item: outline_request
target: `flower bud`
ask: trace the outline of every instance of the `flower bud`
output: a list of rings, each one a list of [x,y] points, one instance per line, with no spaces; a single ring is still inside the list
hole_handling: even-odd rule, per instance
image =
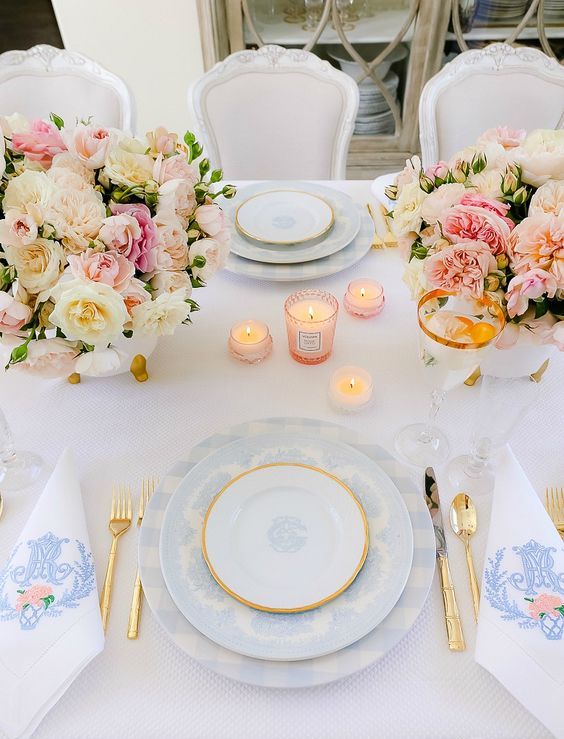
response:
[[[473,156],[471,164],[473,174],[478,174],[486,168],[487,164],[487,157],[483,152],[479,152]]]
[[[233,198],[237,191],[235,186],[231,185],[228,185],[223,188],[222,192],[223,196],[227,199]]]
[[[459,183],[464,183],[467,178],[467,173],[463,171],[462,163],[461,163],[451,170],[451,175],[454,182]]]
[[[39,314],[39,321],[40,325],[46,329],[51,329],[55,327],[50,320],[50,316],[53,311],[55,307],[54,303],[49,300],[44,303],[41,308]]]
[[[391,200],[395,200],[397,199],[398,189],[397,185],[390,185],[385,188],[385,195]]]
[[[501,190],[503,194],[508,195],[515,193],[519,186],[519,182],[514,173],[508,170],[503,177],[501,186]]]
[[[500,282],[499,278],[495,275],[490,274],[485,277],[484,287],[486,291],[492,292],[497,290],[500,286]]]
[[[507,165],[507,170],[511,172],[516,178],[519,184],[521,182],[522,172],[522,167],[516,163],[512,163]]]
[[[501,254],[496,257],[497,265],[497,266],[500,270],[504,270],[509,264],[509,260],[506,254]]]
[[[159,191],[159,187],[158,183],[154,180],[148,180],[145,184],[145,185],[144,189],[146,194],[155,194]]]
[[[527,200],[529,194],[527,189],[525,186],[521,186],[516,191],[513,196],[513,200],[515,204],[520,205],[524,204]]]
[[[421,173],[419,179],[419,183],[420,187],[425,193],[430,194],[434,189],[434,182],[428,177],[425,174]]]

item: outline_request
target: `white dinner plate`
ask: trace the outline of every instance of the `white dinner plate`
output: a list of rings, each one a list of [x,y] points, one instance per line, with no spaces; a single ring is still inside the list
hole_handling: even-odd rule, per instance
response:
[[[352,674],[373,664],[393,649],[412,627],[419,615],[427,598],[435,569],[435,537],[430,517],[422,495],[400,464],[381,448],[375,445],[360,444],[355,433],[341,426],[313,419],[287,418],[272,418],[246,422],[209,437],[188,451],[184,459],[177,462],[162,480],[147,506],[140,533],[139,550],[139,568],[148,607],[168,638],[183,652],[210,670],[233,680],[264,687],[279,688],[299,688],[325,684]],[[278,432],[313,435],[318,438],[341,441],[352,445],[375,461],[381,475],[388,476],[399,490],[408,509],[414,537],[413,566],[400,599],[380,625],[354,644],[335,653],[314,659],[291,662],[258,660],[232,652],[207,638],[185,619],[167,590],[160,563],[159,543],[164,516],[172,496],[189,471],[211,452],[235,440],[260,435],[266,432]],[[298,623],[315,615],[316,610],[308,613],[294,616]],[[358,585],[357,579],[343,597]]]
[[[404,504],[396,487],[374,461],[347,445],[302,434],[270,433],[233,442],[215,451],[190,470],[173,495],[168,506],[161,531],[160,552],[162,571],[168,590],[184,617],[207,637],[227,649],[262,660],[303,660],[334,652],[364,637],[387,615],[399,598],[410,572],[413,549],[411,524]],[[340,596],[317,608],[301,613],[272,613],[254,609],[240,602],[220,588],[208,569],[202,552],[201,539],[204,518],[212,500],[229,481],[251,468],[275,462],[301,463],[325,470],[345,483],[355,493],[363,508],[369,525],[369,548],[364,565],[352,583]]]
[[[334,221],[334,213],[330,204],[318,196],[304,191],[288,189],[276,189],[257,194],[249,198],[238,207],[235,216],[236,227],[244,236],[257,242],[290,247],[295,244],[301,244],[319,239],[332,228]]]
[[[358,233],[360,226],[360,216],[357,206],[348,195],[333,188],[315,183],[295,181],[277,181],[266,183],[257,183],[239,188],[234,199],[226,202],[223,206],[227,220],[232,223],[230,248],[232,253],[248,260],[276,264],[296,264],[319,259],[333,254],[349,245]],[[266,187],[270,189],[279,189],[283,187],[302,190],[322,198],[330,204],[335,214],[335,222],[332,229],[319,240],[302,244],[295,244],[291,248],[275,244],[257,243],[246,238],[238,232],[234,225],[235,214],[239,204],[254,195],[262,193]]]
[[[222,589],[244,604],[260,610],[282,613],[298,613],[318,607],[338,596],[353,582],[364,562],[368,549],[368,526],[363,509],[349,487],[336,477],[321,469],[306,465],[284,462],[255,467],[242,473],[226,484],[213,500],[205,516],[202,533],[202,546],[204,557],[213,576]]]

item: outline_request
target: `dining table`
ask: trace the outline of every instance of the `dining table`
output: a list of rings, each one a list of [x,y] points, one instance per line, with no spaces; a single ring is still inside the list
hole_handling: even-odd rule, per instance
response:
[[[149,380],[138,384],[130,373],[104,378],[83,377],[81,383],[41,379],[11,369],[0,376],[0,405],[11,425],[18,446],[41,454],[47,471],[33,487],[4,495],[4,511],[0,522],[0,561],[5,561],[64,447],[74,450],[100,589],[111,541],[107,526],[113,485],[127,483],[138,496],[143,477],[160,478],[199,441],[230,426],[259,418],[300,416],[341,424],[394,455],[394,435],[399,428],[425,417],[429,400],[417,354],[416,305],[402,279],[404,264],[396,248],[372,249],[360,262],[335,275],[301,283],[252,280],[223,270],[193,296],[202,308],[172,336],[162,337],[148,363]],[[36,739],[127,739],[178,738],[195,739],[333,739],[548,739],[552,735],[494,677],[474,661],[475,627],[463,545],[446,525],[450,562],[467,644],[465,652],[449,651],[437,572],[424,607],[410,631],[381,660],[357,673],[322,686],[294,689],[263,688],[222,677],[183,653],[172,643],[145,604],[137,641],[127,639],[127,626],[137,560],[138,529],[134,527],[122,537],[115,575],[113,601],[104,650],[77,678],[35,731]],[[548,486],[564,484],[562,441],[564,434],[564,356],[556,353],[542,379],[539,399],[511,438],[512,449],[540,497]],[[340,304],[332,356],[315,367],[298,363],[289,355],[283,304],[289,294],[308,285],[335,294]],[[374,401],[370,407],[348,414],[337,411],[327,399],[331,374],[343,365],[358,365],[372,374]],[[470,449],[470,417],[479,395],[478,385],[451,390],[437,419],[450,439],[452,456]],[[234,359],[226,347],[231,325],[249,317],[269,325],[274,349],[266,360],[251,366]],[[386,305],[380,314],[364,321],[344,311],[343,298],[351,279],[372,278],[383,284]],[[478,578],[483,570],[491,496],[475,496],[478,521],[473,547]],[[348,194],[363,207],[372,199],[370,181],[333,181],[322,183]],[[455,493],[442,467],[438,469],[444,520],[448,523],[448,506]],[[409,473],[423,494],[423,470],[409,467]],[[497,423],[494,415],[482,419],[484,429]]]

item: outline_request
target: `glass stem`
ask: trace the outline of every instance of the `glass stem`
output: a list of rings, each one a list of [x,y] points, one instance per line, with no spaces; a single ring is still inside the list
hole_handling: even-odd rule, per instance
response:
[[[492,445],[491,439],[484,437],[479,437],[474,440],[472,444],[471,453],[465,466],[464,471],[467,476],[476,479],[482,477],[491,457]]]
[[[0,409],[0,464],[5,467],[16,462],[16,453],[12,434],[7,421],[2,411]]]
[[[435,437],[433,432],[433,428],[437,415],[444,400],[446,394],[443,390],[434,389],[431,393],[431,401],[427,421],[424,429],[421,433],[420,438],[421,443],[429,443],[433,441]]]

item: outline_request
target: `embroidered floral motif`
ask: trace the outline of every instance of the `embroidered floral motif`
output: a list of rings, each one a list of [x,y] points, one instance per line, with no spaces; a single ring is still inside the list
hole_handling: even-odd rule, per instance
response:
[[[50,531],[42,536],[27,542],[28,551],[27,562],[22,562],[24,552],[19,544],[14,550],[4,570],[0,572],[0,621],[8,621],[18,618],[21,630],[33,630],[44,616],[53,617],[60,617],[66,609],[75,608],[80,605],[80,601],[90,595],[95,586],[95,572],[91,554],[80,541],[57,537]],[[60,562],[64,548],[66,556],[79,556],[70,562]],[[12,583],[21,586],[15,589]]]
[[[516,621],[520,628],[529,629],[539,628],[548,640],[560,640],[564,633],[564,573],[555,573],[553,553],[557,550],[553,547],[546,547],[531,539],[527,544],[511,548],[521,560],[522,571],[510,573],[506,570],[502,570],[502,564],[506,554],[505,548],[498,549],[493,558],[489,558],[484,575],[485,583],[485,596],[491,606],[502,613],[501,618],[506,621]],[[551,592],[539,592],[541,588],[553,590]],[[526,612],[521,604],[524,600],[527,604]]]

